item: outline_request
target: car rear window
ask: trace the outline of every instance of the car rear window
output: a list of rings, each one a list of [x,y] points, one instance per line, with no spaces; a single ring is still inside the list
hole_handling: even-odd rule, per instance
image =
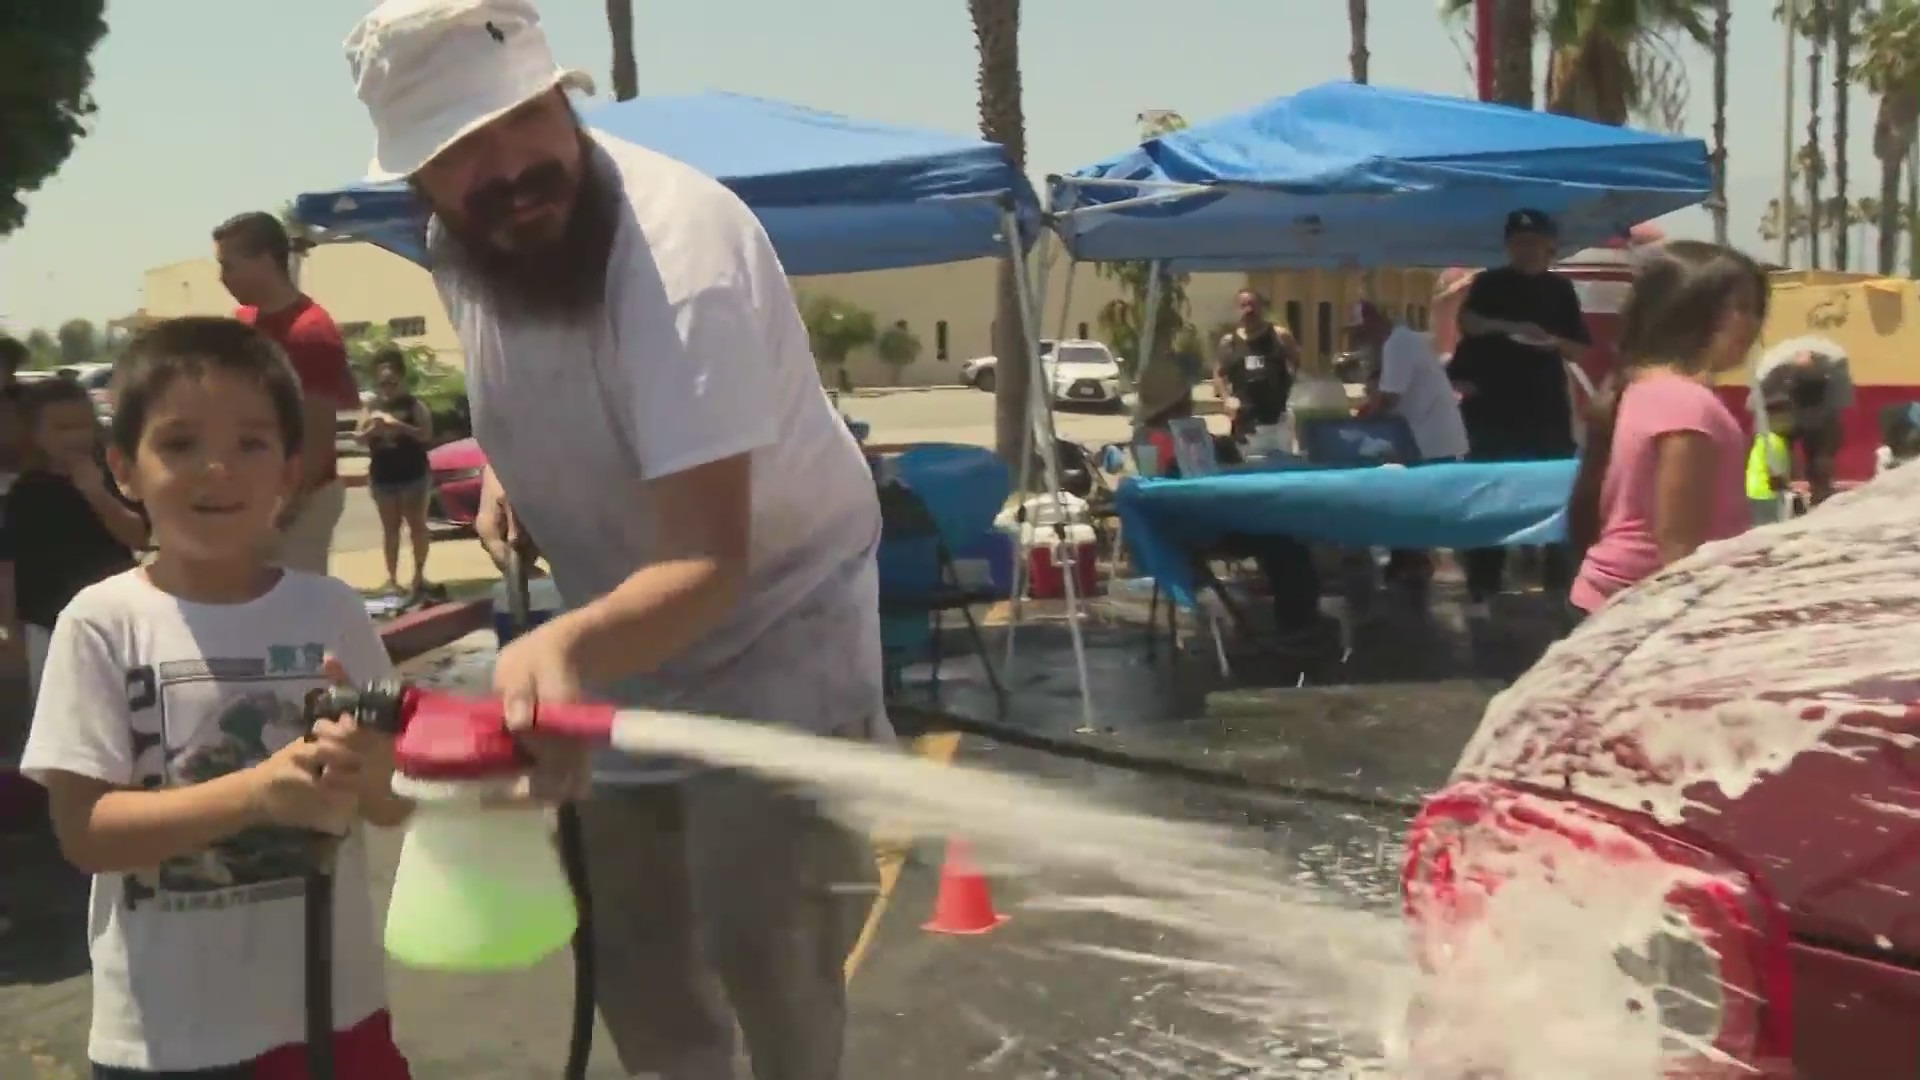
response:
[[[1057,350],[1056,357],[1059,361],[1069,363],[1105,363],[1111,358],[1104,348],[1097,346],[1063,346]]]

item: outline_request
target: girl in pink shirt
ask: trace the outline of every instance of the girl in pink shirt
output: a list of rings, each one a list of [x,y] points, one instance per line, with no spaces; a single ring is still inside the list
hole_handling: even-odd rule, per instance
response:
[[[1739,534],[1752,521],[1743,490],[1747,442],[1738,423],[1708,385],[1715,374],[1742,366],[1759,333],[1768,301],[1768,281],[1760,266],[1738,251],[1700,241],[1670,242],[1638,271],[1621,319],[1622,388],[1616,397],[1599,403],[1589,424],[1590,439],[1567,507],[1569,539],[1586,552],[1569,599],[1581,612],[1593,612],[1611,596],[1710,542]]]

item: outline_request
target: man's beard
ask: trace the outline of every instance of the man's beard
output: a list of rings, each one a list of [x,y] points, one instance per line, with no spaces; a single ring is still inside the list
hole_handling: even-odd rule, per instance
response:
[[[482,191],[469,201],[466,227],[457,226],[445,215],[437,214],[428,236],[428,254],[433,266],[448,270],[475,288],[504,315],[541,321],[555,321],[594,312],[604,304],[608,267],[617,225],[620,197],[594,141],[582,130],[581,173],[571,209],[561,234],[552,241],[513,250],[501,249],[486,238],[485,222],[511,204],[514,186],[539,187],[557,182],[550,170],[559,170],[558,162],[532,168],[499,191]]]

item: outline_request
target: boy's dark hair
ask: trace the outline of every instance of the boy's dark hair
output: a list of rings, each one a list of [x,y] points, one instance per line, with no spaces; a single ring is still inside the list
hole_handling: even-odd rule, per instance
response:
[[[281,221],[271,214],[259,210],[236,215],[213,229],[212,238],[219,243],[233,242],[247,253],[255,255],[269,254],[284,273],[290,273],[291,241]]]
[[[31,357],[29,348],[22,342],[8,335],[0,335],[0,371],[16,372],[27,364]]]
[[[252,327],[225,317],[191,316],[167,320],[135,335],[117,363],[112,383],[115,406],[111,424],[111,443],[124,454],[132,458],[143,435],[152,404],[179,378],[195,379],[217,370],[253,381],[270,399],[287,456],[298,453],[303,441],[302,392],[290,362],[278,345]]]

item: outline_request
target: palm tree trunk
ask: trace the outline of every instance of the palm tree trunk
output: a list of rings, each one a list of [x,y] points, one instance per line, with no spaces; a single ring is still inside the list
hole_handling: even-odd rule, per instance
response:
[[[1920,276],[1920,221],[1914,216],[1920,213],[1920,140],[1916,140],[1909,150],[1906,162],[1907,176],[1907,197],[1904,209],[1883,207],[1881,211],[1880,240],[1883,267],[1881,273],[1891,275],[1894,271],[1894,253],[1897,240],[1887,240],[1886,232],[1904,230],[1908,241],[1909,277]]]
[[[1355,84],[1367,84],[1369,80],[1368,19],[1368,0],[1348,0],[1348,10],[1351,46],[1349,59],[1351,79]]]
[[[637,64],[635,54],[634,21],[632,0],[606,0],[606,14],[612,46],[611,82],[615,101],[625,101],[637,97]]]
[[[1716,244],[1727,245],[1729,236],[1729,212],[1726,187],[1727,163],[1726,133],[1728,86],[1728,50],[1731,0],[1716,0],[1712,42],[1713,63],[1712,74],[1714,110],[1713,117],[1712,183],[1713,187],[1711,210]]]
[[[1019,46],[1020,0],[968,0],[979,57],[978,86],[982,138],[1002,146],[1017,170],[1025,171],[1026,155]],[[992,335],[996,365],[996,446],[1002,460],[1021,470],[1020,450],[1028,418],[1031,366],[1027,350],[1028,339],[1012,256],[1002,259],[996,287],[996,311]]]
[[[1808,121],[1805,147],[1806,161],[1804,180],[1807,212],[1807,264],[1810,269],[1821,269],[1822,177],[1823,169],[1819,102],[1824,54],[1822,42],[1811,41],[1808,59]]]
[[[1852,0],[1832,0],[1831,15],[1834,64],[1833,81],[1834,108],[1833,123],[1833,145],[1834,195],[1837,206],[1848,207],[1848,172],[1849,98],[1852,78],[1853,14]],[[1834,267],[1843,271],[1850,269],[1849,231],[1843,219],[1835,225],[1833,241]]]
[[[1880,175],[1877,271],[1884,275],[1894,274],[1897,265],[1899,228],[1901,223],[1901,171],[1907,156],[1903,148],[1901,153],[1887,155],[1882,158]]]
[[[1532,0],[1499,0],[1496,12],[1494,91],[1494,102],[1531,110],[1534,103],[1533,50],[1537,32]]]

